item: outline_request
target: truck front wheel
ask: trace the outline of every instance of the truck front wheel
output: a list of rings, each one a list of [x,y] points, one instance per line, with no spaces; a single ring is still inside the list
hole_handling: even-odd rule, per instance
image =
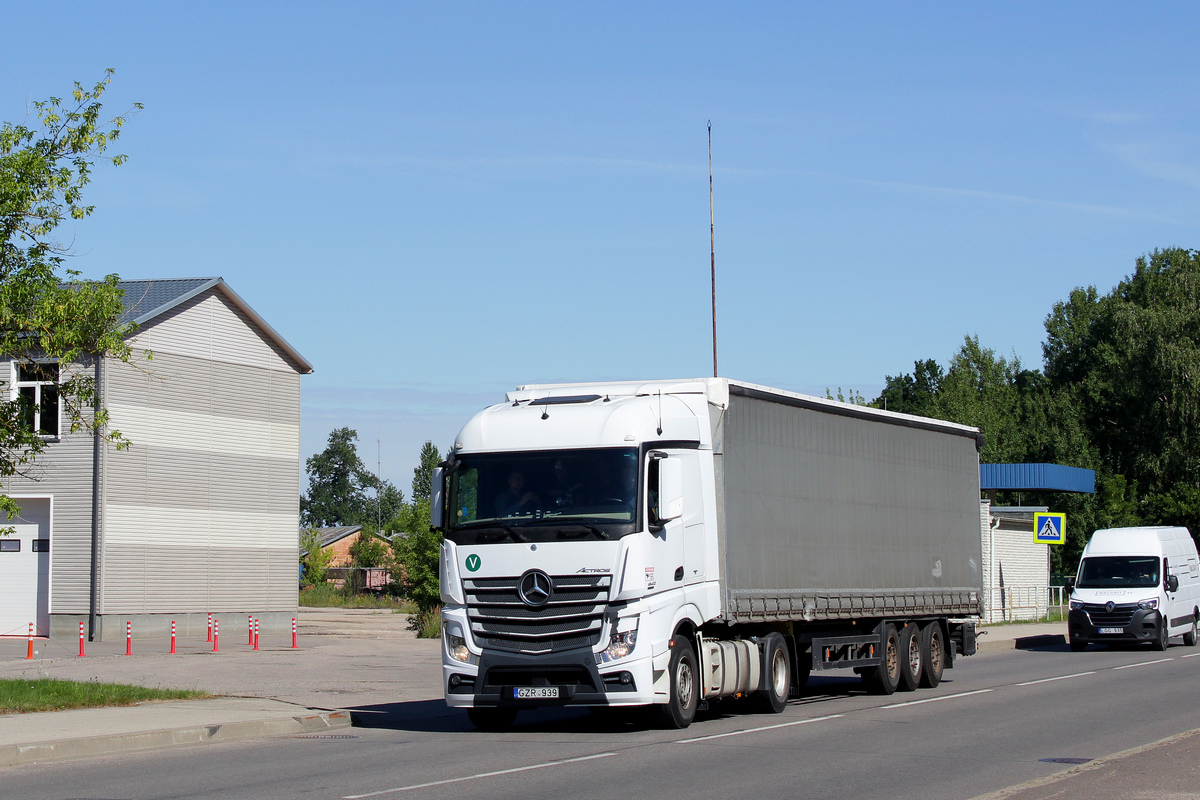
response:
[[[763,671],[762,680],[763,690],[755,694],[754,701],[759,710],[768,713],[780,713],[785,709],[791,686],[790,668],[786,642],[779,633],[771,633],[760,643],[763,650]]]
[[[694,649],[688,641],[681,637],[676,637],[668,667],[670,683],[670,698],[669,703],[655,707],[662,726],[668,729],[683,729],[688,727],[694,719],[698,704],[698,693],[700,689],[699,674]]]
[[[868,693],[882,695],[892,695],[896,690],[900,681],[900,665],[901,657],[899,636],[894,625],[889,622],[885,627],[882,642],[881,665],[867,668],[862,674],[863,681]]]

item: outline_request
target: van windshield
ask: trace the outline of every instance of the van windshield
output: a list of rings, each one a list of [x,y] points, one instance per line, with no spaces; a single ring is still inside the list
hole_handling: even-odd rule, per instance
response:
[[[1084,558],[1081,564],[1077,586],[1081,588],[1148,588],[1159,586],[1160,560],[1155,556],[1100,556]]]

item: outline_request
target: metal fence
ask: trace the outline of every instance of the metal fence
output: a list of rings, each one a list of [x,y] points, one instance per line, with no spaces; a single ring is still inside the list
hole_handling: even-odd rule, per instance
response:
[[[991,623],[1013,621],[1032,621],[1054,619],[1065,620],[1067,596],[1062,586],[1008,586],[996,587],[984,592],[984,606],[983,623]]]
[[[389,571],[385,568],[341,567],[327,569],[326,580],[340,587],[349,582],[355,591],[382,591],[390,584],[391,578]]]

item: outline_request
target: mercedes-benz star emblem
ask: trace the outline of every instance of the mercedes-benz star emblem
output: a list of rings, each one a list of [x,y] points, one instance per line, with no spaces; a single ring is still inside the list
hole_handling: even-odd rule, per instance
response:
[[[521,600],[530,607],[540,607],[545,605],[549,600],[552,594],[553,586],[551,579],[546,573],[540,570],[530,570],[521,577],[518,586],[518,592]]]
[[[1112,613],[1115,608],[1115,604],[1112,600],[1105,603],[1105,609],[1108,613]]]

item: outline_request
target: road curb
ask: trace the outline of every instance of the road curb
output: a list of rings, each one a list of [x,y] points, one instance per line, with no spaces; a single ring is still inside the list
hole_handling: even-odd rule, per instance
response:
[[[976,651],[980,653],[1020,649],[1029,649],[1046,646],[1063,645],[1067,642],[1064,634],[1042,634],[1038,635],[988,641],[983,639],[977,640]]]
[[[101,756],[140,751],[205,744],[212,744],[261,738],[311,733],[349,727],[353,724],[349,711],[322,711],[306,709],[310,713],[293,716],[145,731],[123,733],[26,744],[0,745],[0,767]]]

